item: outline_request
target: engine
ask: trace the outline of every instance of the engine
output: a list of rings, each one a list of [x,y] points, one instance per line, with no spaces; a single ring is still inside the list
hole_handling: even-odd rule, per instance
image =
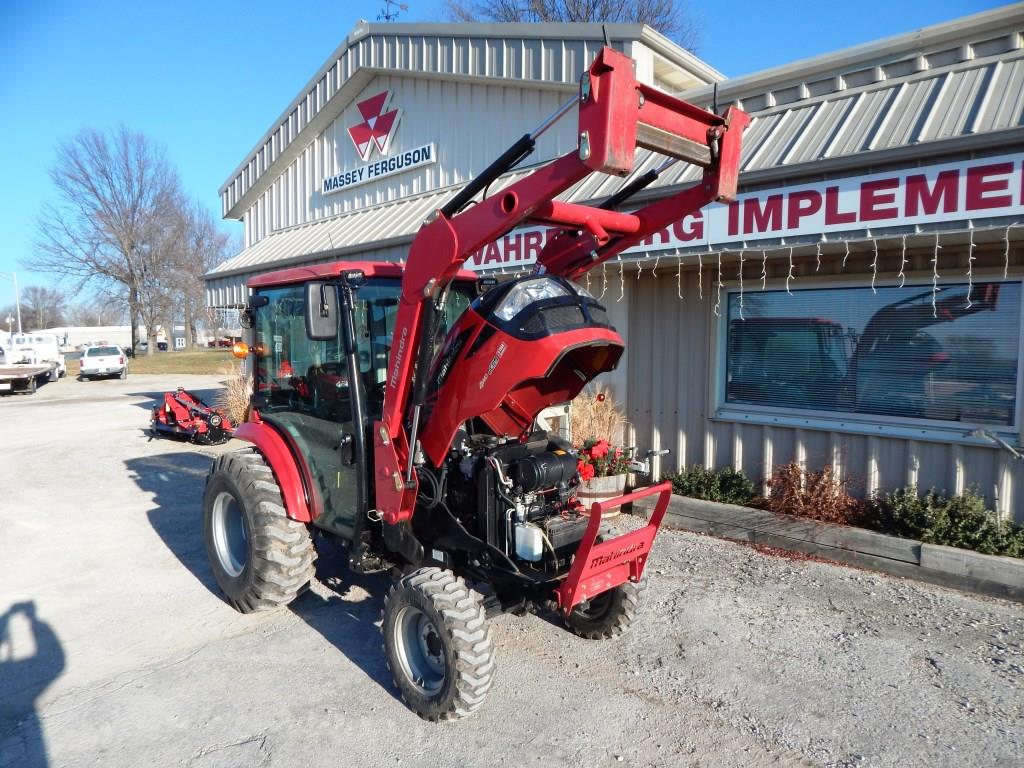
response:
[[[463,432],[455,442],[446,472],[448,507],[467,531],[506,555],[519,568],[553,575],[567,566],[586,527],[587,519],[579,514],[575,493],[579,483],[577,458],[568,442],[544,432],[535,432],[524,442],[485,435],[468,436]]]

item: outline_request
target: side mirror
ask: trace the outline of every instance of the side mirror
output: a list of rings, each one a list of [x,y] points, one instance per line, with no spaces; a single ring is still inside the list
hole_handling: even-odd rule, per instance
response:
[[[254,294],[249,297],[247,305],[240,311],[239,320],[241,326],[246,329],[250,329],[254,327],[255,323],[255,315],[254,310],[269,305],[269,296],[258,294]]]
[[[335,285],[322,282],[314,282],[306,284],[306,307],[305,318],[307,337],[312,340],[326,340],[337,339],[339,332],[339,313],[337,289]]]

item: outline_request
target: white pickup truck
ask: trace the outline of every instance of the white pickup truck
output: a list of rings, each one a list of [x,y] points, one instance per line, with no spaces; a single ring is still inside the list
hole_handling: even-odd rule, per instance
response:
[[[60,340],[56,334],[37,333],[33,334],[19,334],[3,337],[0,347],[0,395],[20,391],[30,394],[34,393],[38,382],[46,380],[55,381],[66,374],[66,365],[65,358],[60,348]]]

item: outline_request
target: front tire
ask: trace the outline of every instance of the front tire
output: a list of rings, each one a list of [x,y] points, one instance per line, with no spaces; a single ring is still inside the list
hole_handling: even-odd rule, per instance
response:
[[[481,706],[492,683],[494,668],[492,644],[481,596],[449,570],[426,566],[398,580],[388,593],[384,606],[382,628],[387,662],[403,700],[418,716],[431,721],[458,719],[470,715]]]
[[[640,596],[646,585],[646,579],[641,579],[640,583],[626,582],[591,599],[586,606],[578,605],[563,619],[568,628],[576,634],[587,639],[608,639],[622,634],[630,625],[637,615],[640,603]]]
[[[208,477],[204,497],[203,527],[207,553],[216,580],[229,603],[242,613],[271,609],[288,604],[307,587],[314,574],[315,552],[308,527],[287,517],[280,489],[269,467],[261,455],[251,448],[221,456],[216,460]]]

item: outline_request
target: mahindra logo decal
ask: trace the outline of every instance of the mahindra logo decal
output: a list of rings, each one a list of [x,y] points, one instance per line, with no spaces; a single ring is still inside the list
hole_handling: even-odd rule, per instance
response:
[[[368,161],[374,145],[382,155],[387,154],[390,142],[398,123],[401,113],[400,109],[385,111],[391,96],[391,91],[385,91],[357,103],[357,107],[364,121],[348,128],[349,133],[359,156],[364,161]]]
[[[600,555],[592,558],[589,568],[594,568],[618,561],[630,555],[638,554],[644,550],[645,542],[637,542],[617,549],[606,555]]]

